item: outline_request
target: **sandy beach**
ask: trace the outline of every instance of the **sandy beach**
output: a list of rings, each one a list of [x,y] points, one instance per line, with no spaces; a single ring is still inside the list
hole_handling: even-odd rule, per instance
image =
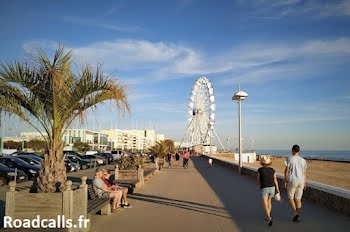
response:
[[[350,190],[350,163],[342,162],[325,161],[317,160],[308,160],[307,163],[308,166],[307,171],[307,180],[311,180],[317,182],[334,186],[349,190]],[[271,167],[275,169],[279,173],[284,174],[285,163],[284,165],[285,158],[281,157],[272,157],[273,161]],[[232,154],[215,154],[215,156],[232,161],[234,161]],[[252,163],[243,163],[246,165],[257,167],[261,166],[259,161]]]

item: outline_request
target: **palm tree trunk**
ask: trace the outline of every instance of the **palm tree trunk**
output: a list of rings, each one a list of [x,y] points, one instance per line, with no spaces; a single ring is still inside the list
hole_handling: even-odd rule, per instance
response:
[[[41,169],[39,173],[39,177],[37,179],[38,188],[38,192],[49,192],[64,191],[65,187],[64,183],[67,179],[66,170],[63,153],[63,142],[61,139],[55,138],[53,142],[51,143],[43,162]]]

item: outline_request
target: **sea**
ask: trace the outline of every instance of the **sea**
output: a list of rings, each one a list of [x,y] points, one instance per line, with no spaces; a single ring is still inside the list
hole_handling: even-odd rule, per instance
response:
[[[346,161],[350,161],[350,151],[348,150],[301,150],[299,153],[300,156],[304,158],[318,159],[323,160],[327,160]],[[288,156],[292,155],[291,150],[256,150],[257,155],[258,154],[266,154],[274,156]]]

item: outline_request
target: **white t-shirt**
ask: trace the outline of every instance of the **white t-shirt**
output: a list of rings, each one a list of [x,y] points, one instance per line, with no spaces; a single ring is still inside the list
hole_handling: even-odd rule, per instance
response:
[[[210,157],[209,162],[209,164],[212,164],[212,159]]]
[[[299,156],[292,156],[287,158],[287,166],[289,169],[288,182],[289,182],[297,184],[301,184],[305,182],[304,170],[306,170],[307,166],[305,159]]]

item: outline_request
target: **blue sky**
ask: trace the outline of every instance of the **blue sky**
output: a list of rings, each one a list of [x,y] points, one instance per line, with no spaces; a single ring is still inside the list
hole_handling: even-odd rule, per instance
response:
[[[213,84],[217,103],[215,130],[224,142],[228,135],[231,139],[231,147],[236,147],[237,133],[237,104],[230,99],[238,87],[238,79],[242,80],[240,87],[250,95],[243,104],[243,134],[246,149],[250,147],[250,140],[254,137],[256,149],[288,149],[297,142],[305,149],[350,149],[350,0],[329,1],[302,0],[270,0],[204,1],[194,0],[160,1],[49,1],[0,1],[0,25],[2,29],[0,41],[0,60],[4,61],[24,57],[27,51],[38,47],[46,49],[50,53],[60,43],[73,50],[76,62],[103,63],[103,69],[114,78],[118,78],[127,85],[132,111],[131,116],[120,117],[111,105],[107,104],[88,117],[87,128],[94,129],[117,127],[124,129],[149,127],[150,120],[158,132],[180,141],[187,126],[187,105],[193,83],[198,77],[207,76]],[[16,134],[18,130],[32,130],[12,118],[7,120],[6,134]]]

